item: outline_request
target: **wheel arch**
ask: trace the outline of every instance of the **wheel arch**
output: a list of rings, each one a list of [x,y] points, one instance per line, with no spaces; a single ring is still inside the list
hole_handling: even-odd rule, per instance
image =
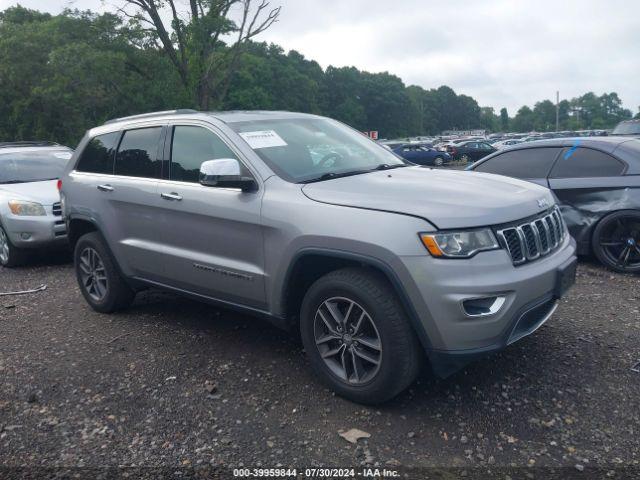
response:
[[[389,283],[398,297],[403,308],[409,319],[411,325],[425,350],[431,350],[431,343],[416,311],[398,276],[388,264],[377,258],[355,253],[335,250],[315,248],[306,248],[296,253],[289,266],[284,280],[281,300],[283,308],[283,315],[286,320],[288,328],[294,331],[299,330],[299,314],[302,301],[309,287],[318,279],[329,272],[343,268],[352,267],[358,267],[370,269],[383,276]]]

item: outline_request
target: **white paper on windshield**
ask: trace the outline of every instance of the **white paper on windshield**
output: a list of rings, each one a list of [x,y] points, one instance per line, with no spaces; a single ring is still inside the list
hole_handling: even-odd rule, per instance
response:
[[[68,160],[71,159],[72,155],[70,152],[59,152],[52,154],[57,158],[64,159]]]
[[[238,134],[250,145],[252,149],[257,149],[282,146],[287,146],[287,144],[274,130],[267,130],[263,131],[243,132]]]

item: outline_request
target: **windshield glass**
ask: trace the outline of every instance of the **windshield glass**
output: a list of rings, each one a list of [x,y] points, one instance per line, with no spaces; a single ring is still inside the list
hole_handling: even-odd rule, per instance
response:
[[[369,171],[384,165],[391,167],[404,166],[405,162],[390,151],[376,144],[360,133],[331,119],[313,118],[297,118],[239,122],[230,125],[251,147],[271,169],[283,179],[293,182],[302,182],[328,178],[345,174]]]
[[[0,152],[0,184],[5,183],[20,183],[41,181],[59,178],[62,174],[66,165],[72,156],[72,152],[68,150],[50,150],[46,151],[32,151],[5,153]]]
[[[621,123],[616,126],[612,133],[614,135],[640,135],[640,122],[629,122],[627,123]]]

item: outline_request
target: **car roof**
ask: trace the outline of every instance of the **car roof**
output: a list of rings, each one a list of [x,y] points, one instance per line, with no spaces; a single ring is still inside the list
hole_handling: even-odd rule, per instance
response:
[[[73,152],[73,149],[62,145],[54,144],[55,145],[43,146],[3,146],[0,150],[0,155],[19,153],[41,152],[45,152],[68,151]]]
[[[184,109],[177,110],[153,112],[112,119],[106,122],[102,125],[89,130],[89,135],[92,136],[117,131],[129,126],[150,121],[154,121],[173,120],[177,118],[185,120],[209,120],[213,118],[223,123],[230,124],[247,121],[272,120],[300,119],[305,118],[325,118],[320,116],[311,114],[285,111],[245,110],[201,112],[196,110]]]
[[[569,147],[578,146],[595,148],[610,152],[614,150],[622,143],[629,141],[629,138],[613,136],[605,136],[599,137],[596,136],[592,137],[575,137],[541,138],[537,140],[525,143],[521,143],[513,146],[510,150],[545,147]]]

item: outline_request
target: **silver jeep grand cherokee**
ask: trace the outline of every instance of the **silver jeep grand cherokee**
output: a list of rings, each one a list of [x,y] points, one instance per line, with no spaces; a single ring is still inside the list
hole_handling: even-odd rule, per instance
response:
[[[408,386],[427,361],[438,375],[447,376],[475,358],[502,348],[534,331],[552,315],[558,301],[575,279],[575,248],[549,190],[523,181],[472,172],[435,170],[411,165],[349,127],[331,119],[289,112],[243,112],[203,113],[181,110],[117,119],[86,133],[63,178],[61,194],[80,288],[88,303],[98,312],[112,312],[130,304],[137,290],[152,286],[265,317],[277,325],[299,332],[311,365],[336,392],[357,402],[374,403],[390,399]]]

